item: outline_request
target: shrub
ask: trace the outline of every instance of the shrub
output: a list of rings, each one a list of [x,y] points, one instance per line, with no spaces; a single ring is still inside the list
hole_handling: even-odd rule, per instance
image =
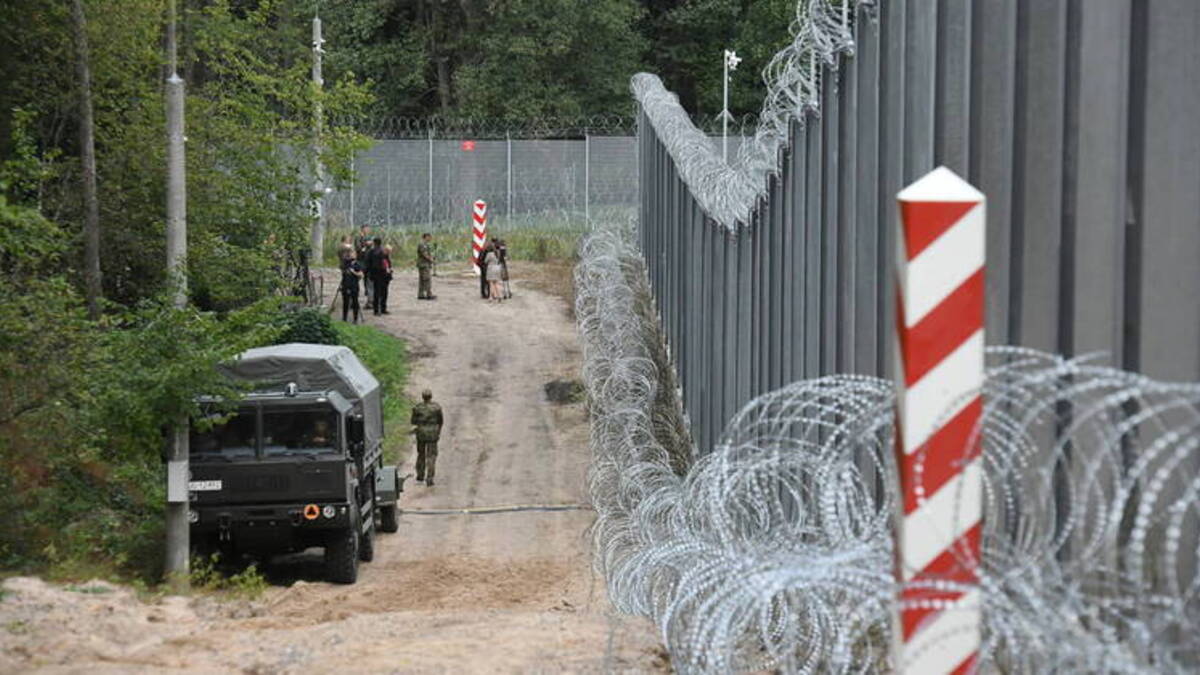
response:
[[[341,341],[332,321],[327,313],[319,308],[301,308],[286,315],[284,328],[274,344],[282,344],[296,342],[315,344],[338,345]]]
[[[194,590],[213,592],[224,591],[243,598],[254,599],[260,596],[268,586],[266,579],[253,563],[238,571],[224,570],[219,554],[215,553],[208,557],[193,556],[191,560],[189,578],[191,586]]]

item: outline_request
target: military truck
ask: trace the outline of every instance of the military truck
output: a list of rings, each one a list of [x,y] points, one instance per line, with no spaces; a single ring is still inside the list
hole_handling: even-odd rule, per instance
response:
[[[373,559],[375,529],[390,533],[398,530],[397,498],[403,486],[394,466],[384,466],[382,454],[383,424],[379,383],[348,347],[294,343],[248,350],[233,362],[220,367],[227,376],[250,384],[253,391],[232,406],[209,396],[199,400],[206,419],[191,426],[188,489],[192,543],[200,552],[219,551],[230,558],[246,554],[264,556],[323,546],[327,580],[347,584],[356,582],[359,562]]]

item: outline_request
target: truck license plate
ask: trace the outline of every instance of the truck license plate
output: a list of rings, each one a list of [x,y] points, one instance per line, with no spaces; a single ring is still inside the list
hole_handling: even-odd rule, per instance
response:
[[[189,481],[188,486],[189,491],[218,491],[222,490],[222,480],[206,480],[204,481]]]

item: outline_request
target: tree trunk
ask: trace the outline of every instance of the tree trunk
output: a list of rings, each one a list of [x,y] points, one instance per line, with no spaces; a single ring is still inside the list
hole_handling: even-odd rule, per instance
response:
[[[437,69],[439,101],[443,114],[449,114],[452,104],[451,98],[450,79],[449,58],[445,56],[439,56],[437,59]]]
[[[446,30],[447,26],[445,0],[431,2],[430,13],[429,32],[430,56],[433,62],[437,84],[437,91],[439,103],[443,114],[448,113],[452,105],[451,75],[450,58],[445,47],[447,41]]]
[[[81,0],[72,0],[72,27],[76,51],[76,75],[78,83],[78,116],[80,140],[81,169],[84,209],[84,266],[88,314],[92,319],[98,318],[102,293],[100,259],[100,231],[95,152],[93,111],[91,91],[89,53],[86,31],[86,21]]]

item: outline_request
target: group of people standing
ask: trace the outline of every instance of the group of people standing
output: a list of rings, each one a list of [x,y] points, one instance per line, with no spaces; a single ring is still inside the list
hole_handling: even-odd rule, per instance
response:
[[[366,301],[375,315],[388,314],[387,303],[390,283],[393,278],[392,247],[384,244],[381,237],[371,237],[369,225],[361,225],[359,234],[352,241],[349,235],[343,237],[339,249],[341,273],[342,321],[361,321],[359,286],[361,282]],[[498,303],[513,298],[509,284],[508,253],[504,240],[494,237],[487,242],[478,259],[481,285],[481,298]],[[432,234],[424,233],[417,250],[418,300],[435,300],[432,290],[432,275],[435,259],[432,249]]]
[[[363,225],[352,243],[349,236],[344,237],[339,247],[339,254],[342,276],[340,288],[343,302],[342,321],[347,321],[352,314],[354,322],[359,322],[361,318],[359,299],[359,283],[362,283],[366,301],[375,315],[388,314],[387,305],[389,286],[393,276],[391,256],[392,248],[383,244],[381,236],[371,237],[369,226]]]
[[[490,299],[497,303],[512,297],[509,281],[509,275],[507,261],[507,247],[504,240],[492,237],[480,253],[478,260],[480,270],[481,288],[481,296],[485,299]]]

